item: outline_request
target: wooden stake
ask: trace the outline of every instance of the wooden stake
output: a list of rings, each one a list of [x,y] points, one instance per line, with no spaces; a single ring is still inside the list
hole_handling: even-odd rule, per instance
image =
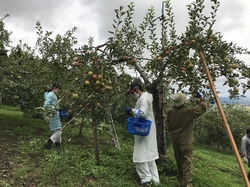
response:
[[[244,179],[246,187],[250,187],[250,186],[247,175],[245,170],[240,156],[236,145],[229,125],[226,117],[222,106],[219,99],[215,88],[209,71],[207,65],[204,55],[201,51],[199,54],[204,68],[209,82],[211,88],[218,107],[220,113],[224,123],[224,128],[225,128],[229,139],[233,149],[235,155],[238,162],[239,166],[241,170],[242,175]]]

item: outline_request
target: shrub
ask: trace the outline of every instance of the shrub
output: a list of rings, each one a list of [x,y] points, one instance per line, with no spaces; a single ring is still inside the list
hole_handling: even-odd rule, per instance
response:
[[[197,119],[196,119],[194,123],[195,135],[195,142],[206,145],[213,146],[224,149],[231,149],[231,145],[225,128],[224,123],[220,114],[217,107],[210,107],[207,112]],[[226,116],[229,125],[236,144],[238,148],[240,148],[241,140],[245,133],[245,129],[246,129],[250,121],[250,113],[241,105],[232,105],[226,104],[228,105],[223,105],[224,112]]]

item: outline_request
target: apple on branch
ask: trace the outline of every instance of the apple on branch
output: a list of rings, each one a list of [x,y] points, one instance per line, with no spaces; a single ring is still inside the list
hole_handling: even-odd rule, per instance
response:
[[[194,64],[191,63],[187,66],[188,67],[186,68],[190,70],[194,68]]]
[[[238,80],[236,79],[234,79],[233,82],[236,86],[238,84]]]
[[[84,83],[84,85],[88,86],[90,83],[90,81],[86,80]]]
[[[166,55],[169,55],[170,53],[169,49],[168,51],[167,49],[165,52]]]
[[[128,60],[130,58],[128,56],[124,56],[123,59]]]
[[[228,57],[224,57],[226,58],[223,58],[224,63],[225,62],[229,62],[229,58]]]
[[[218,70],[220,68],[218,66],[214,66],[214,70]]]
[[[226,73],[232,73],[233,69],[231,68],[230,68],[226,70]]]
[[[239,92],[239,88],[237,87],[235,87],[234,90],[234,92],[238,93]]]
[[[231,68],[235,69],[239,66],[237,64],[233,63],[232,65],[231,63]]]
[[[89,76],[92,76],[93,74],[92,70],[91,72],[90,70],[88,73]]]
[[[77,94],[72,94],[72,99],[78,99],[79,97],[79,95]]]
[[[134,58],[131,60],[131,64],[136,64],[137,60],[138,59]]]
[[[185,67],[181,67],[182,72],[185,73],[186,72],[186,68]]]
[[[97,85],[101,85],[101,83],[98,79],[95,84]]]
[[[97,79],[97,75],[95,74],[93,74],[92,77],[93,79]]]
[[[214,40],[211,38],[209,38],[208,41],[210,43]]]
[[[102,80],[103,76],[102,78],[102,75],[98,75],[97,78],[98,80]]]

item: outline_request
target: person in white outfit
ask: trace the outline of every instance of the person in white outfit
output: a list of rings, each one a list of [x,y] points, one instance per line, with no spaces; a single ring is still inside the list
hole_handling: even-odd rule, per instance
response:
[[[153,110],[153,95],[147,92],[143,92],[142,86],[138,84],[131,84],[128,94],[134,94],[134,96],[138,98],[135,107],[136,108],[127,107],[126,110],[127,114],[133,114],[135,117],[140,109],[141,112],[139,117],[148,120],[152,121],[152,122],[149,134],[145,136],[134,135],[134,140],[133,161],[135,164],[136,170],[141,180],[138,182],[139,186],[148,186],[152,181],[156,185],[160,183],[158,171],[157,166],[155,160],[159,158],[157,145],[156,128]]]

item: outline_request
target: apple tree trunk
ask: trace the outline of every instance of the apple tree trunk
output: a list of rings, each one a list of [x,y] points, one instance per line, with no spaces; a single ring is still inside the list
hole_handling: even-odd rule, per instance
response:
[[[163,92],[163,88],[164,87],[160,88],[156,85],[153,83],[151,86],[150,90],[153,95],[153,107],[155,116],[155,120],[157,131],[157,137],[158,151],[160,155],[160,157],[166,155],[166,137],[165,126],[164,111],[163,96],[164,96]]]
[[[98,121],[96,111],[96,101],[95,96],[91,101],[91,107],[92,127],[93,131],[94,147],[94,151],[95,155],[96,165],[100,165],[99,153],[98,138],[98,132],[97,128],[98,126]]]
[[[0,107],[2,104],[2,96],[0,92]]]

